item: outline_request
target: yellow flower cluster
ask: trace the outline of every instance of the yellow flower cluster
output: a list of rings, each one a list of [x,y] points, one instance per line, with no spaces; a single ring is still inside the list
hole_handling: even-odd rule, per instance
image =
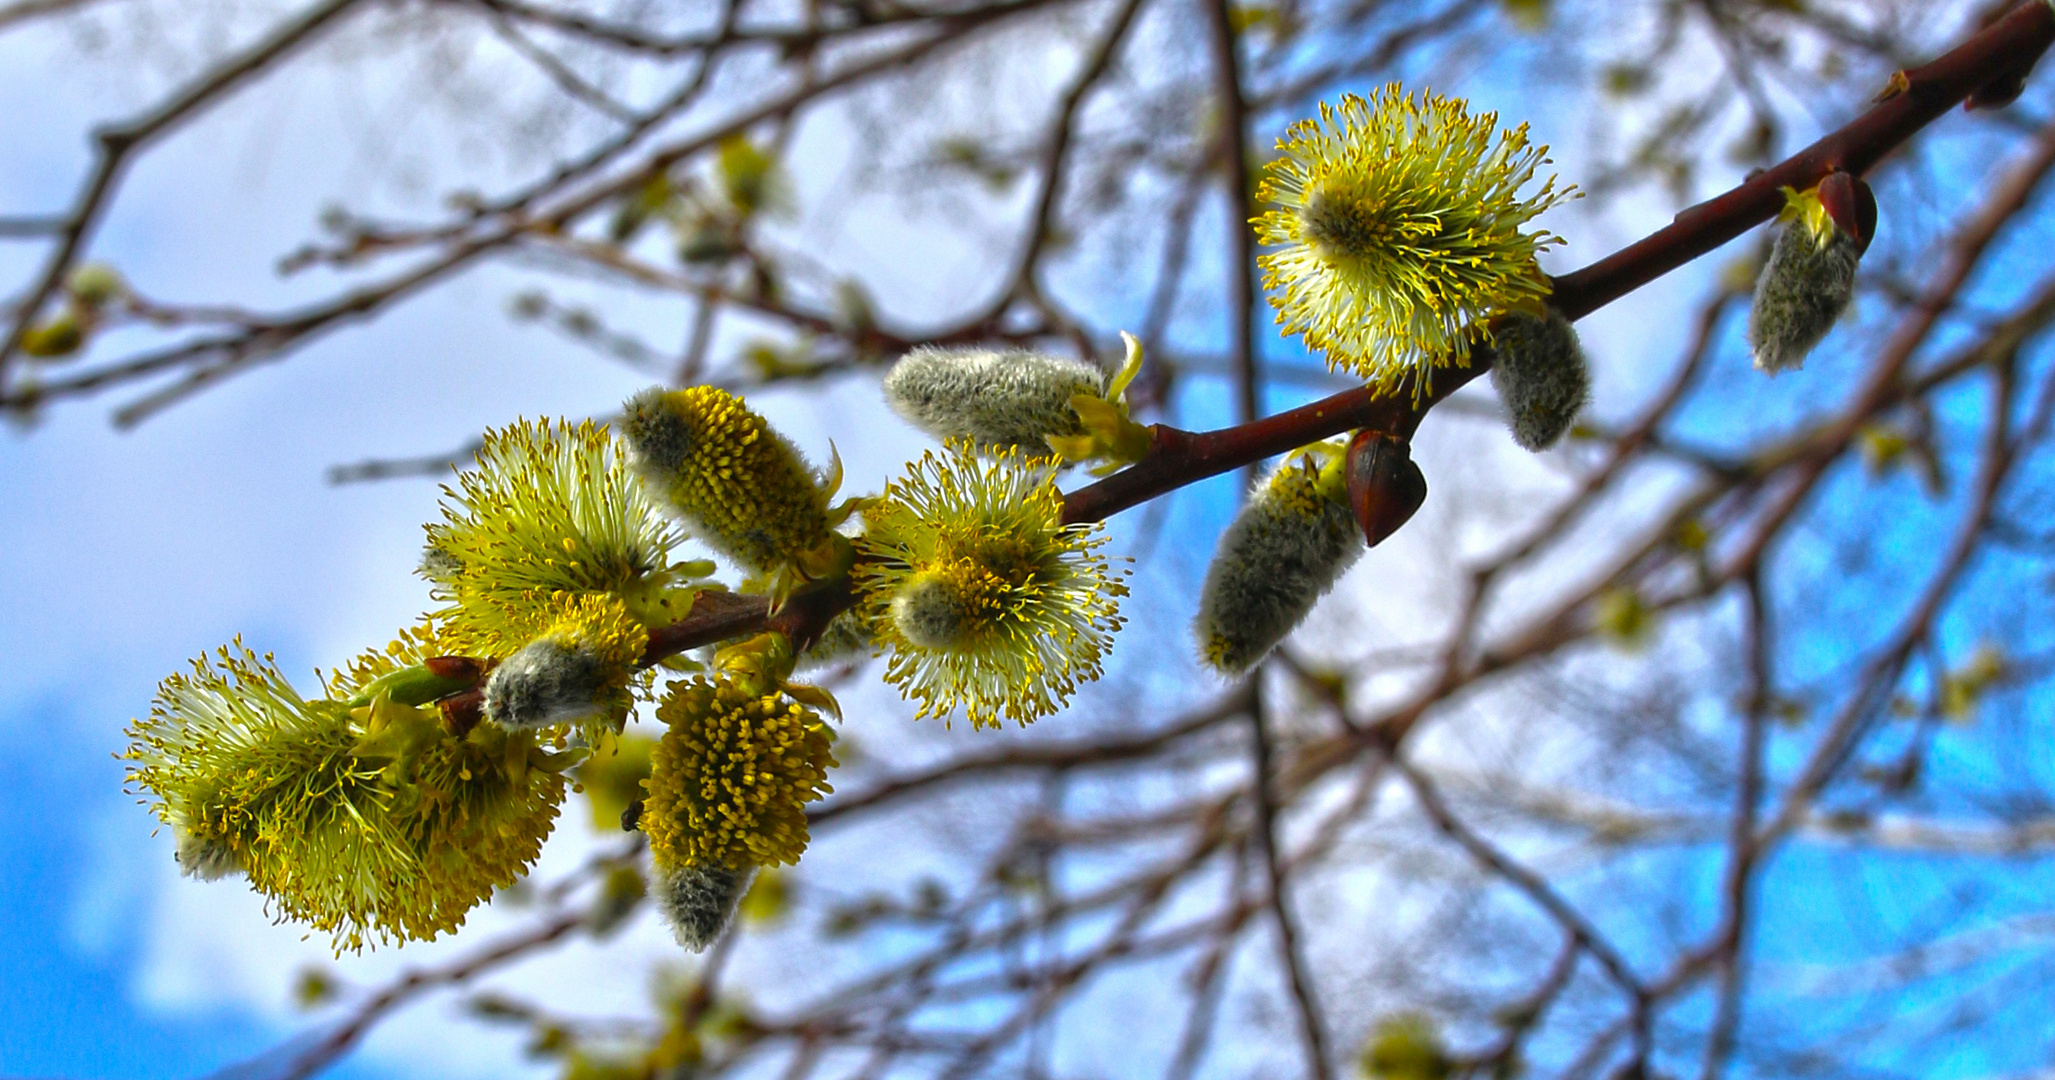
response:
[[[654,750],[641,823],[660,871],[684,866],[735,870],[797,862],[809,840],[804,806],[831,791],[826,772],[837,764],[832,752],[832,734],[814,711],[752,678],[727,676],[671,683],[657,713],[668,729]]]
[[[815,559],[832,543],[827,489],[819,482],[794,448],[736,396],[716,387],[702,386],[676,391],[649,390],[626,403],[622,429],[645,481],[681,515],[692,535],[753,573],[767,573]]]
[[[949,443],[942,458],[928,452],[867,509],[855,580],[875,640],[891,652],[884,677],[921,705],[918,716],[945,716],[961,706],[976,727],[999,726],[1003,717],[1024,724],[1059,709],[1080,683],[1096,679],[1119,625],[1118,600],[1127,588],[1096,549],[1105,541],[1096,526],[1066,526],[1061,521],[1062,499],[1053,482],[1054,458],[1026,458],[1014,447],[980,460],[968,442]]]
[[[1561,240],[1545,232],[1521,233],[1523,223],[1575,194],[1549,177],[1531,198],[1517,195],[1546,161],[1546,146],[1529,146],[1525,126],[1496,133],[1496,113],[1469,116],[1462,101],[1428,93],[1408,97],[1394,82],[1366,99],[1345,94],[1338,107],[1322,103],[1319,118],[1294,124],[1277,145],[1286,155],[1270,165],[1258,196],[1279,206],[1253,220],[1261,241],[1279,248],[1258,258],[1281,326],[1326,354],[1330,367],[1345,368],[1386,391],[1415,375],[1415,394],[1425,392],[1434,366],[1467,364],[1469,344],[1489,337],[1484,320],[1503,311],[1536,306],[1551,288],[1534,260],[1538,249]]]
[[[267,657],[261,659],[238,644],[164,681],[148,718],[130,725],[129,782],[154,797],[153,813],[181,833],[181,847],[205,848],[215,863],[231,862],[287,916],[331,933],[337,949],[357,950],[367,942],[427,939],[460,926],[467,910],[525,873],[551,828],[565,789],[560,772],[570,760],[537,746],[532,735],[481,724],[460,738],[441,724],[439,711],[394,704],[385,698],[356,711],[335,700],[302,700]]]
[[[657,625],[683,614],[691,600],[670,595],[676,577],[705,569],[671,564],[667,555],[681,537],[642,490],[606,428],[589,423],[521,423],[487,433],[473,469],[458,475],[456,489],[444,488],[443,521],[429,525],[421,573],[433,583],[435,597],[452,605],[437,613],[448,647],[470,655],[504,657],[539,635],[559,617],[554,598],[559,593],[611,592],[621,597],[641,621]]]

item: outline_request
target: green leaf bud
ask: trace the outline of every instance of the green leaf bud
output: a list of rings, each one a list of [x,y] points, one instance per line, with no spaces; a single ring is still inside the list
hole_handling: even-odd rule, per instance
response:
[[[48,320],[29,327],[22,335],[20,346],[24,354],[41,359],[52,359],[75,354],[83,346],[86,336],[85,325],[78,312],[68,308]]]
[[[89,262],[76,266],[65,281],[65,289],[75,302],[89,308],[99,308],[126,292],[126,286],[118,271],[106,263]]]
[[[1362,1073],[1371,1080],[1443,1080],[1454,1072],[1455,1067],[1434,1024],[1424,1017],[1412,1014],[1402,1014],[1379,1020],[1363,1050],[1360,1063]]]
[[[1366,548],[1346,499],[1344,471],[1340,455],[1335,452],[1324,466],[1319,466],[1295,453],[1269,475],[1224,534],[1205,581],[1195,631],[1205,661],[1224,674],[1239,675],[1262,659],[1305,618],[1317,601]]]
[[[723,864],[678,866],[666,870],[656,887],[655,902],[679,944],[695,952],[703,950],[715,942],[733,920],[739,902],[756,873],[755,867],[736,870]]]
[[[1516,443],[1535,453],[1552,447],[1567,431],[1590,396],[1590,374],[1575,331],[1568,319],[1552,307],[1540,315],[1517,310],[1494,321],[1492,329],[1495,358],[1490,374],[1492,382],[1508,412],[1507,420]]]
[[[609,220],[607,230],[609,238],[616,245],[630,242],[649,219],[662,211],[675,194],[668,176],[658,173],[647,180],[636,192],[623,198],[617,203]]]
[[[898,416],[940,440],[969,439],[980,452],[1018,446],[1031,455],[1047,453],[1049,436],[1076,436],[1085,431],[1072,402],[1073,395],[1102,395],[1107,375],[1093,364],[1020,350],[920,347],[897,362],[883,383],[887,402]]]
[[[731,204],[745,216],[767,209],[780,200],[783,195],[775,161],[745,135],[735,134],[722,139],[718,147],[717,170],[721,190]]]
[[[473,688],[485,674],[477,661],[461,657],[435,657],[423,663],[388,672],[367,683],[345,702],[352,708],[368,705],[383,691],[389,694],[393,701],[407,705],[424,705]]]
[[[678,259],[690,265],[705,265],[722,263],[746,250],[739,223],[732,216],[702,207],[695,207],[681,215],[676,226]]]
[[[632,865],[621,865],[613,868],[602,880],[601,889],[587,915],[586,926],[595,936],[603,938],[609,935],[637,910],[647,894],[647,884],[639,868]]]

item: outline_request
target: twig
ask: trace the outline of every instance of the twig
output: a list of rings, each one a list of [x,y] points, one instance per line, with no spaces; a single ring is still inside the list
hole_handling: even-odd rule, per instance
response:
[[[73,12],[92,6],[105,0],[16,0],[16,2],[0,8],[0,31],[15,24],[48,15]]]
[[[1421,807],[1436,827],[1492,872],[1528,896],[1539,907],[1599,963],[1613,981],[1637,1003],[1645,999],[1647,991],[1626,960],[1594,926],[1537,873],[1511,858],[1463,823],[1446,804],[1433,781],[1415,765],[1401,757],[1393,757],[1392,764],[1407,781]]]
[[[1031,744],[959,759],[917,774],[886,780],[860,793],[836,798],[808,813],[808,824],[814,828],[846,816],[935,787],[1000,773],[1028,770],[1054,770],[1115,763],[1148,756],[1173,743],[1205,731],[1251,709],[1249,694],[1237,691],[1218,702],[1160,730],[1122,739],[1097,738],[1047,744]]]
[[[444,968],[415,969],[360,1005],[347,1019],[295,1059],[276,1080],[306,1080],[345,1055],[372,1026],[411,1000],[435,988],[456,984],[523,956],[566,935],[585,924],[584,912],[563,912],[527,930],[506,937]]]
[[[181,122],[213,99],[235,89],[305,43],[353,7],[357,0],[324,0],[238,56],[213,67],[149,112],[122,124],[103,127],[96,132],[97,162],[65,217],[59,242],[25,299],[0,346],[0,390],[8,386],[7,369],[34,317],[54,292],[106,208],[119,177],[130,155]]]
[[[1271,745],[1260,686],[1261,666],[1250,677],[1247,713],[1250,719],[1252,756],[1251,798],[1255,816],[1254,845],[1265,872],[1267,901],[1277,928],[1279,952],[1288,976],[1288,984],[1296,1006],[1308,1073],[1315,1080],[1328,1080],[1332,1073],[1327,1054],[1323,1017],[1300,951],[1300,933],[1290,911],[1286,877],[1277,848],[1276,808],[1271,779]]]
[[[983,315],[970,321],[977,324],[996,324],[1013,301],[1024,292],[1034,290],[1033,275],[1055,226],[1056,210],[1063,190],[1066,166],[1075,135],[1076,115],[1088,95],[1108,70],[1143,0],[1123,0],[1057,107],[1048,142],[1044,145],[1037,168],[1041,181],[1025,242],[1002,292]]]
[[[1228,0],[1210,0],[1206,5],[1224,152],[1224,173],[1231,215],[1227,224],[1230,231],[1227,265],[1230,357],[1235,372],[1237,422],[1252,423],[1262,412],[1260,370],[1254,325],[1256,274],[1252,220],[1255,215],[1248,160],[1248,106],[1232,11]]]
[[[1741,996],[1745,978],[1750,890],[1757,852],[1754,834],[1763,785],[1763,771],[1769,708],[1773,695],[1772,650],[1768,606],[1759,569],[1746,579],[1746,647],[1748,655],[1749,689],[1743,708],[1737,791],[1728,838],[1728,865],[1722,889],[1722,922],[1714,937],[1722,954],[1720,984],[1714,1020],[1708,1036],[1700,1080],[1718,1080],[1734,1049],[1741,1016]]]

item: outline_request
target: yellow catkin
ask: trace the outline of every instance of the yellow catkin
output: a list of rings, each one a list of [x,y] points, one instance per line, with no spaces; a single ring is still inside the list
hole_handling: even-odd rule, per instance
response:
[[[352,711],[340,701],[301,699],[268,658],[259,658],[238,644],[164,681],[148,718],[130,725],[129,784],[153,797],[153,813],[182,834],[231,853],[254,887],[275,903],[281,915],[330,933],[339,952],[382,941],[426,940],[459,927],[469,909],[523,875],[549,833],[566,787],[560,772],[569,759],[538,746],[533,735],[480,724],[462,737],[450,733],[437,711],[390,704]]]
[[[948,716],[960,708],[976,727],[998,726],[1005,718],[1023,724],[1061,708],[1080,683],[1096,679],[1119,626],[1118,598],[1127,594],[1121,573],[1095,550],[1105,541],[1097,527],[1063,525],[1061,496],[1053,483],[1054,459],[1024,457],[1016,447],[997,451],[981,460],[967,441],[950,442],[943,455],[925,454],[867,510],[855,576],[866,621],[876,642],[890,652],[885,678],[920,705],[919,716]]]
[[[435,597],[451,605],[435,614],[447,641],[471,655],[502,658],[543,632],[560,614],[553,606],[556,595],[607,592],[629,596],[672,571],[668,551],[682,538],[643,491],[607,428],[589,423],[520,423],[486,433],[475,467],[458,475],[455,488],[445,487],[441,521],[426,527],[427,541],[420,572],[432,582]]]
[[[650,390],[631,399],[625,406],[621,432],[635,450],[635,463],[648,483],[682,518],[692,535],[751,572],[763,573],[798,563],[831,541],[826,492],[796,450],[737,397],[716,387],[702,386],[676,391]]]
[[[1484,321],[1498,312],[1537,305],[1550,289],[1534,258],[1538,249],[1560,240],[1547,232],[1522,233],[1519,226],[1574,194],[1548,178],[1531,198],[1518,195],[1547,161],[1546,147],[1529,145],[1525,125],[1497,133],[1495,112],[1471,116],[1461,101],[1428,93],[1408,97],[1394,82],[1366,99],[1345,94],[1338,105],[1321,104],[1320,117],[1292,125],[1277,144],[1285,156],[1271,163],[1257,196],[1277,206],[1253,220],[1260,241],[1277,248],[1259,257],[1279,325],[1325,355],[1330,367],[1346,369],[1385,390],[1412,376],[1416,393],[1425,392],[1434,366],[1467,364],[1469,344],[1490,337]]]
[[[671,683],[656,715],[668,728],[653,752],[641,825],[659,868],[720,867],[735,870],[797,862],[809,842],[804,806],[832,791],[826,776],[834,765],[831,732],[814,711],[774,691],[765,693],[745,680],[723,677]]]

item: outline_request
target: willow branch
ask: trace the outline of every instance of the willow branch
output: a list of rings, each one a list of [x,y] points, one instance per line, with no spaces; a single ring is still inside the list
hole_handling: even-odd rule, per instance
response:
[[[1261,380],[1256,351],[1255,314],[1256,297],[1254,237],[1251,226],[1255,211],[1248,159],[1248,102],[1232,13],[1227,0],[1214,0],[1206,5],[1225,147],[1224,177],[1230,206],[1229,281],[1230,354],[1235,374],[1237,418],[1242,424],[1254,421],[1261,412]]]
[[[1784,205],[1783,187],[1809,189],[1834,171],[1864,172],[1992,79],[1991,72],[2012,72],[2035,62],[2055,41],[2055,6],[2038,2],[2022,6],[1926,66],[1901,73],[1905,87],[1848,124],[1737,187],[1679,213],[1670,225],[1583,269],[1555,279],[1551,303],[1572,320],[1583,317],[1771,219]],[[1385,395],[1364,386],[1255,421],[1199,433],[1154,424],[1150,452],[1131,467],[1065,495],[1062,520],[1069,524],[1093,523],[1187,485],[1350,430],[1368,428],[1410,438],[1428,412],[1489,367],[1489,350],[1476,349],[1462,366],[1441,369],[1415,396]],[[683,620],[652,632],[645,665],[687,650],[772,629],[806,642],[856,599],[846,578],[801,593],[774,615],[766,598],[704,593]],[[444,703],[454,718],[475,716],[480,697],[475,691]]]
[[[324,0],[237,57],[215,67],[146,114],[121,124],[104,127],[95,132],[98,160],[64,219],[57,245],[17,312],[0,346],[0,388],[5,386],[6,364],[17,351],[36,314],[51,297],[107,207],[124,167],[134,152],[171,129],[215,99],[240,86],[298,48],[354,6],[357,0]]]
[[[448,966],[411,972],[359,1006],[350,1016],[295,1059],[278,1080],[306,1080],[349,1052],[359,1039],[385,1017],[426,992],[444,986],[459,984],[480,974],[526,956],[566,936],[586,923],[586,915],[581,911],[564,912],[499,941]]]
[[[2037,2],[2022,7],[1928,65],[1904,73],[1909,88],[1880,103],[1849,124],[1726,193],[1680,212],[1671,224],[1588,267],[1556,279],[1550,303],[1574,321],[1589,314],[1771,219],[1784,206],[1783,188],[1809,189],[1835,170],[1863,173],[1988,81],[1993,73],[2032,63],[2055,42],[2055,8]],[[1344,392],[1263,420],[1199,434],[1158,425],[1150,454],[1134,466],[1066,497],[1066,521],[1097,521],[1176,488],[1355,428],[1370,428],[1409,437],[1429,410],[1488,368],[1489,352],[1474,350],[1464,365],[1436,372],[1432,384],[1415,397],[1382,396],[1368,387]]]

